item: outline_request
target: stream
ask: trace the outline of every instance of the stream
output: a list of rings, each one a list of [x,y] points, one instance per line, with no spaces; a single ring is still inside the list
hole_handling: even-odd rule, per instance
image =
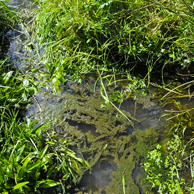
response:
[[[72,188],[67,191],[67,193],[75,193],[79,194],[83,193],[100,194],[122,194],[124,187],[126,194],[135,194],[154,193],[154,191],[150,191],[145,183],[145,177],[142,163],[147,154],[147,150],[153,149],[158,142],[165,141],[166,136],[164,132],[165,126],[165,121],[161,117],[165,112],[165,108],[158,102],[161,95],[161,90],[150,86],[146,90],[147,96],[142,95],[142,90],[138,90],[132,95],[125,99],[119,109],[132,121],[130,122],[110,104],[106,105],[101,95],[101,86],[100,82],[96,82],[98,76],[96,73],[83,77],[82,84],[69,80],[63,85],[61,85],[61,94],[53,94],[48,87],[42,88],[40,93],[36,95],[29,108],[24,111],[24,115],[32,120],[37,119],[39,124],[53,121],[49,133],[57,135],[57,140],[64,139],[68,139],[70,148],[77,153],[77,157],[82,157],[90,163],[91,169],[83,173],[78,183]],[[21,33],[10,30],[6,35],[7,39],[11,42],[8,53],[9,58],[15,67],[20,68],[25,72],[25,68],[30,68],[31,62],[27,59],[30,57],[25,49]],[[28,2],[21,0],[11,2],[13,6],[19,6],[19,9],[28,8]],[[128,82],[118,82],[120,90],[124,90]],[[109,95],[114,91],[114,88],[106,86]],[[61,193],[56,188],[51,193]],[[113,104],[118,107],[118,103]]]
[[[122,115],[110,104],[102,108],[104,101],[100,94],[100,84],[96,86],[96,90],[94,93],[94,84],[96,80],[95,76],[88,76],[81,84],[71,81],[67,81],[60,95],[49,93],[45,93],[45,89],[36,96],[36,101],[32,102],[31,107],[26,110],[25,115],[33,120],[38,119],[40,123],[54,121],[52,127],[59,140],[68,138],[70,147],[74,151],[80,156],[83,156],[91,164],[91,169],[84,174],[80,182],[73,191],[71,189],[70,193],[80,193],[84,192],[88,193],[122,193],[122,175],[125,175],[126,189],[127,193],[145,193],[141,180],[144,174],[141,162],[142,158],[146,157],[146,151],[155,145],[159,140],[162,134],[163,126],[163,118],[159,122],[160,117],[164,112],[164,108],[158,104],[153,97],[156,92],[154,88],[149,88],[147,92],[149,95],[145,97],[139,94],[136,101],[131,98],[126,99],[121,105],[121,109],[124,114],[131,118],[132,122],[130,122]],[[134,114],[134,109],[136,113]]]

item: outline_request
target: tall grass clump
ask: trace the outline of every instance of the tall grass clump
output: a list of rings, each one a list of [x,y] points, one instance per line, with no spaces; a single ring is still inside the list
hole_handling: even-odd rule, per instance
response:
[[[119,70],[124,69],[128,71],[133,70],[138,71],[146,78],[150,76],[151,72],[160,74],[161,76],[165,76],[178,73],[183,70],[191,70],[194,57],[192,49],[193,39],[193,25],[191,21],[192,15],[187,19],[184,15],[190,11],[191,2],[183,1],[179,2],[175,1],[145,1],[125,0],[127,1],[105,0],[86,0],[88,1],[78,0],[66,1],[62,0],[56,1],[41,0],[36,2],[38,6],[34,13],[35,17],[32,26],[32,33],[36,38],[36,42],[34,42],[34,47],[39,44],[40,48],[44,48],[46,53],[41,58],[41,63],[46,66],[52,78],[52,83],[56,86],[65,81],[64,75],[73,75],[74,78],[78,78],[82,74],[88,73],[95,70],[110,71],[113,67]]]
[[[35,127],[36,121],[31,122],[28,118],[25,123],[20,123],[13,112],[12,115],[5,114],[1,114],[1,117],[6,117],[8,121],[4,122],[1,121],[1,126],[3,137],[1,137],[0,158],[0,192],[4,194],[7,193],[19,193],[23,194],[36,193],[47,193],[46,188],[54,187],[58,185],[58,192],[62,192],[65,193],[65,189],[71,185],[73,181],[76,181],[83,168],[87,163],[80,158],[76,157],[74,152],[69,149],[67,141],[57,141],[47,134],[47,139],[42,135],[46,133],[49,123]]]

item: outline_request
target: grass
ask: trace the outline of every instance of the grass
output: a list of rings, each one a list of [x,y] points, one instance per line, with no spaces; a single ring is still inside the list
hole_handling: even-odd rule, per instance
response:
[[[82,168],[89,167],[88,163],[82,159],[75,156],[75,153],[68,148],[68,141],[56,141],[55,138],[54,131],[47,133],[47,130],[50,125],[50,123],[34,127],[37,121],[31,121],[28,118],[22,122],[20,119],[20,110],[24,109],[28,104],[33,95],[38,89],[35,81],[29,75],[25,75],[21,72],[16,70],[9,64],[7,60],[1,61],[0,70],[0,118],[0,193],[42,193],[46,192],[43,188],[53,187],[59,185],[67,187],[71,182],[76,180],[82,173]]]
[[[179,73],[185,70],[192,70],[193,56],[193,29],[192,20],[191,3],[186,1],[177,2],[173,1],[168,2],[163,0],[157,1],[119,1],[113,0],[95,1],[91,0],[85,1],[81,0],[65,1],[61,0],[55,1],[42,0],[37,2],[38,8],[34,12],[34,19],[31,26],[32,36],[35,41],[31,42],[35,48],[44,48],[47,52],[39,58],[39,63],[45,65],[49,73],[55,90],[59,90],[59,84],[65,82],[65,76],[69,75],[76,79],[81,79],[81,75],[89,73],[96,70],[111,71],[113,67],[120,71],[124,70],[132,73],[142,69],[139,73],[150,81],[150,75],[153,79],[155,74],[161,78],[174,73]]]
[[[16,23],[17,17],[17,16],[15,12],[8,7],[4,0],[0,0],[0,54],[2,49],[1,47],[4,41],[4,37],[5,33],[14,23],[15,21]]]
[[[46,193],[45,188],[60,186],[64,193],[66,188],[81,175],[83,168],[89,167],[89,164],[81,158],[76,157],[75,153],[68,148],[68,140],[55,141],[56,136],[52,130],[48,132],[48,128],[51,128],[49,123],[41,125],[37,125],[37,121],[31,121],[29,118],[21,119],[21,111],[28,105],[34,94],[36,94],[40,88],[38,82],[31,76],[13,67],[9,60],[2,55],[0,55],[0,193],[5,194],[11,193],[15,194],[22,193]],[[3,40],[4,32],[9,29],[9,25],[13,24],[14,13],[7,5],[0,1],[0,27],[3,33],[0,35],[2,42]]]
[[[67,187],[73,179],[77,179],[78,175],[80,175],[81,170],[81,166],[90,165],[80,158],[76,157],[74,152],[69,149],[67,140],[65,141],[57,141],[53,139],[51,135],[44,138],[43,134],[47,132],[47,130],[49,123],[35,127],[36,121],[31,122],[28,118],[25,123],[20,123],[16,117],[16,115],[1,114],[1,118],[6,117],[8,121],[6,122],[1,122],[1,128],[5,127],[1,132],[5,135],[1,139],[2,145],[1,143],[0,160],[0,189],[1,193],[46,193],[45,188],[55,187],[55,186],[59,185]]]

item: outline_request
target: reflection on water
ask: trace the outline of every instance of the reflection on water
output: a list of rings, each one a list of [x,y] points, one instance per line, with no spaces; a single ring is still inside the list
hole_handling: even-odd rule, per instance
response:
[[[138,125],[138,129],[139,128],[143,130],[144,129],[149,129],[149,128],[154,126],[158,126],[161,122],[159,122],[159,118],[161,117],[162,113],[164,110],[165,109],[161,106],[154,104],[154,102],[152,102],[152,107],[147,108],[143,108],[143,105],[141,104],[136,104],[134,100],[130,99],[128,99],[124,101],[121,106],[121,109],[130,112],[133,116],[134,112],[134,108],[135,110],[135,114],[134,116],[140,121],[141,125]]]
[[[165,107],[160,106],[155,98],[149,97],[156,92],[154,88],[148,88],[148,96],[143,96],[139,95],[136,102],[131,98],[125,99],[120,108],[127,116],[127,112],[141,122],[133,121],[134,127],[120,114],[110,105],[105,108],[101,108],[101,104],[105,104],[100,95],[100,85],[97,84],[95,94],[93,91],[93,86],[94,80],[93,76],[88,76],[85,80],[83,84],[68,81],[62,90],[62,94],[55,94],[49,93],[45,94],[43,90],[36,98],[42,111],[40,111],[36,102],[33,102],[32,105],[25,114],[33,119],[38,119],[43,122],[54,120],[53,126],[60,138],[69,138],[75,142],[70,143],[71,147],[77,153],[84,156],[88,160],[92,167],[89,171],[84,174],[80,182],[72,193],[107,193],[116,194],[123,193],[122,177],[124,177],[126,183],[125,187],[126,193],[135,194],[143,194],[147,192],[146,187],[142,183],[144,172],[141,163],[145,157],[148,149],[153,149],[158,141],[162,140],[164,128],[164,119],[160,118],[165,112],[165,109],[174,109],[172,104]],[[182,102],[188,103],[188,100]],[[149,191],[150,194],[155,192]],[[192,99],[190,103],[194,103]]]
[[[138,164],[134,170],[133,171],[133,178],[136,185],[138,185],[139,189],[139,193],[142,194],[144,193],[142,188],[141,183],[142,176],[144,172],[142,167]]]
[[[28,8],[29,6],[32,2],[33,1],[27,0],[10,0],[6,3],[17,8]]]
[[[108,184],[110,183],[111,179],[111,175],[112,171],[116,170],[116,164],[112,162],[113,163],[108,162],[104,162],[98,161],[92,168],[92,172],[87,172],[81,180],[78,186],[78,188],[81,187],[83,191],[84,190],[90,190],[94,192],[97,191],[95,192],[105,193],[104,191]]]

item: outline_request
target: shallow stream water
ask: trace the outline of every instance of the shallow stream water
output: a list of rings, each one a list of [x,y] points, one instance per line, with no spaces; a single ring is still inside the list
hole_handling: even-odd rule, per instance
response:
[[[133,194],[154,193],[154,191],[148,190],[148,185],[145,184],[143,165],[142,163],[147,154],[147,150],[154,148],[157,143],[165,138],[164,131],[165,125],[164,120],[160,118],[164,112],[164,108],[160,105],[158,100],[159,92],[156,88],[149,87],[147,90],[147,96],[142,95],[142,91],[138,89],[135,93],[124,100],[120,107],[121,111],[132,121],[130,122],[114,108],[111,104],[105,105],[100,93],[101,89],[100,83],[97,83],[94,93],[94,85],[98,75],[93,74],[84,78],[81,84],[70,80],[61,86],[61,94],[54,94],[47,88],[42,88],[41,92],[35,96],[35,100],[31,103],[31,107],[25,111],[25,116],[29,117],[33,120],[38,118],[39,124],[44,122],[53,121],[51,128],[53,128],[58,140],[69,138],[69,142],[70,148],[76,152],[78,156],[83,157],[91,164],[91,169],[84,173],[80,181],[69,193],[98,193],[117,194],[124,193],[123,188],[126,194]],[[11,42],[8,54],[13,64],[19,68],[27,68],[31,64],[28,60],[28,54],[24,55],[25,51],[20,33],[9,31],[6,35]],[[17,6],[22,4],[21,8],[27,5],[22,1],[15,1],[12,5]],[[127,83],[120,83],[120,88],[125,89]],[[107,91],[109,94],[114,90],[107,87]],[[117,103],[114,104],[118,107]],[[53,133],[52,129],[50,132]]]
[[[92,167],[89,171],[85,173],[73,193],[78,193],[82,191],[94,193],[122,193],[122,176],[124,175],[126,183],[126,189],[127,193],[145,193],[141,181],[141,176],[143,176],[143,171],[141,161],[146,155],[147,150],[154,146],[157,142],[163,130],[162,123],[159,119],[164,111],[163,107],[157,104],[153,97],[157,91],[153,88],[148,89],[149,96],[144,97],[140,91],[135,102],[132,98],[125,99],[121,106],[122,112],[130,118],[132,122],[130,122],[123,116],[111,105],[106,106],[102,108],[101,106],[104,102],[100,94],[100,85],[97,85],[95,93],[93,87],[96,80],[95,76],[89,76],[84,79],[82,84],[77,83],[70,81],[66,82],[65,86],[61,88],[62,92],[58,95],[50,93],[45,94],[44,91],[40,93],[25,114],[32,119],[38,119],[40,123],[53,120],[53,127],[59,139],[68,138],[72,140],[70,144],[72,149],[81,156],[88,160]]]

